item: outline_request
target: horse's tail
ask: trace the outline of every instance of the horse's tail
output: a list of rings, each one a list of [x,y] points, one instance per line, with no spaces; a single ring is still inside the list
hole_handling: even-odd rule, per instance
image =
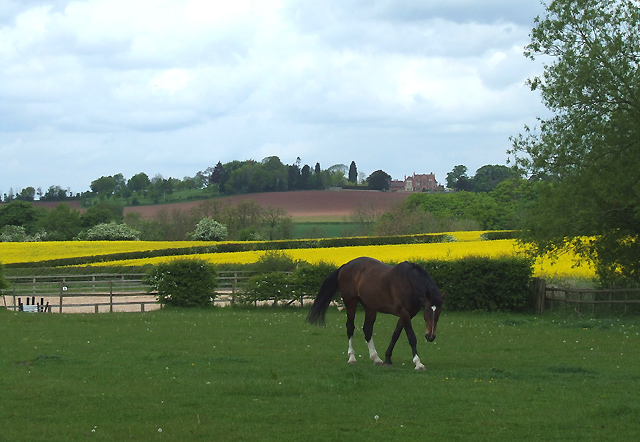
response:
[[[311,308],[306,320],[308,323],[324,326],[326,325],[325,316],[329,305],[339,288],[338,283],[338,275],[340,271],[340,267],[332,273],[324,280]]]

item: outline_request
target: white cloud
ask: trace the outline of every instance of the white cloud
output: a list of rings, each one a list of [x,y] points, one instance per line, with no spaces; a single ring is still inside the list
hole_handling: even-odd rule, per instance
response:
[[[61,185],[82,192],[96,176],[128,171],[177,176],[191,175],[217,162],[277,155],[290,164],[299,156],[311,165],[359,162],[369,171],[382,168],[395,177],[415,171],[434,171],[441,181],[455,164],[468,163],[469,168],[504,161],[508,138],[542,111],[538,98],[524,87],[524,80],[540,69],[521,55],[534,16],[542,11],[537,1],[490,0],[479,5],[474,1],[422,2],[407,0],[364,2],[339,0],[334,2],[166,0],[105,0],[32,2],[0,1],[0,150],[12,160],[0,164],[0,191],[13,187]],[[111,157],[113,152],[130,153],[132,164]],[[29,156],[13,158],[17,142]],[[66,167],[83,172],[60,173]],[[50,167],[53,162],[69,166]]]

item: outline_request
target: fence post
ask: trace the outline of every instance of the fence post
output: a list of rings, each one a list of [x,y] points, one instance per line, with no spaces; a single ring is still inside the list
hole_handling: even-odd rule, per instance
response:
[[[235,296],[236,291],[237,279],[238,274],[236,270],[234,273],[234,275],[232,281],[231,301],[231,305],[234,305],[236,297]]]
[[[544,312],[546,297],[546,280],[541,278],[534,278],[533,280],[535,296],[536,304],[536,311],[539,315]]]
[[[62,313],[63,295],[64,290],[65,286],[64,283],[64,279],[61,283],[60,281],[60,286],[59,305],[59,313]]]
[[[110,289],[110,302],[109,300],[110,308],[110,312],[113,312],[113,281],[109,281]]]

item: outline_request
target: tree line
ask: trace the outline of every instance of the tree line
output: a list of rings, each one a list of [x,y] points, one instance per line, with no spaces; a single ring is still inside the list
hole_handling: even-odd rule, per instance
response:
[[[312,168],[307,164],[303,165],[299,157],[293,164],[283,164],[278,156],[268,156],[261,161],[249,160],[223,163],[219,161],[216,165],[181,179],[169,177],[165,178],[160,174],[150,177],[144,172],[138,173],[127,179],[120,173],[108,176],[102,176],[92,181],[89,190],[79,193],[73,194],[70,189],[65,189],[58,185],[52,185],[45,191],[41,188],[28,187],[15,191],[11,188],[0,200],[6,203],[16,200],[21,201],[62,201],[70,199],[80,199],[87,207],[94,198],[121,198],[133,205],[139,204],[143,201],[158,203],[163,201],[174,192],[204,190],[209,196],[281,191],[311,190],[360,184],[379,190],[386,190],[391,177],[382,171],[377,171],[366,178],[359,176],[355,160],[348,167],[343,164],[336,164],[323,170],[318,162]],[[379,180],[381,173],[389,177],[386,183]]]

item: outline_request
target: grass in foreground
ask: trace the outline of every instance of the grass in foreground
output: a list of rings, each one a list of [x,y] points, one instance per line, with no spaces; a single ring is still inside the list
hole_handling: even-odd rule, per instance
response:
[[[638,319],[563,319],[553,316],[470,313],[443,313],[435,345],[420,341],[418,349],[428,372],[415,372],[404,334],[396,347],[393,369],[371,365],[361,331],[356,332],[356,366],[346,365],[345,314],[330,309],[326,329],[304,324],[307,309],[263,309],[249,310],[227,308],[210,310],[166,310],[144,314],[53,315],[0,312],[4,344],[0,350],[0,426],[3,440],[252,440],[419,440],[628,440],[640,432],[639,324]],[[395,322],[394,317],[379,315],[374,337],[380,353],[384,352]],[[425,332],[417,319],[413,323],[420,336]]]

